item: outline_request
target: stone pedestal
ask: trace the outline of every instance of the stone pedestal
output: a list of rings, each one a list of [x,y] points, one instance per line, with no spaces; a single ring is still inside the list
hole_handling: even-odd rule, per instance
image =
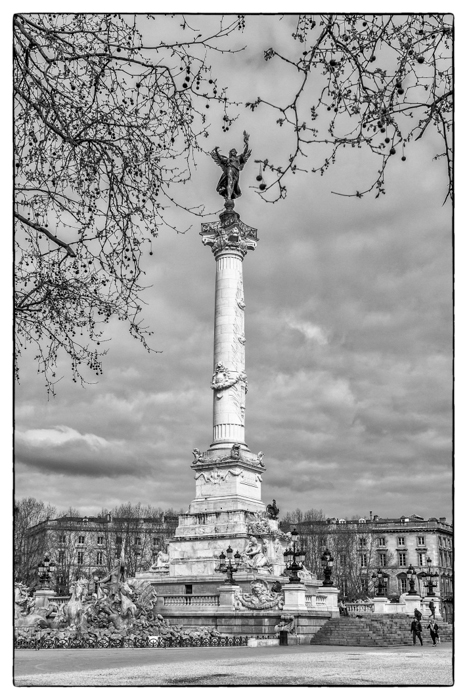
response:
[[[435,608],[435,619],[442,619],[441,610],[441,601],[440,597],[436,596],[432,596],[430,597],[426,596],[421,602],[421,607],[420,609],[424,617],[429,617],[433,614],[429,606],[432,601]]]
[[[373,598],[374,604],[374,612],[377,614],[385,614],[386,612],[386,607],[389,603],[389,599],[385,596],[376,596]]]
[[[298,583],[289,583],[282,586],[282,590],[284,591],[284,603],[283,612],[292,612],[307,611],[305,594],[306,596],[306,585]]]
[[[49,599],[56,596],[54,589],[47,589],[43,588],[45,589],[36,590],[35,595],[35,609],[43,608],[47,608],[49,605]]]
[[[331,612],[332,616],[335,616],[339,614],[338,600],[339,590],[336,586],[320,586],[317,591],[316,596],[316,608],[325,610]],[[324,596],[326,600],[323,600]]]
[[[240,591],[240,586],[236,584],[230,584],[226,583],[218,587],[219,599],[219,607],[220,611],[225,610],[232,611],[234,608],[234,598],[236,591]]]
[[[405,603],[405,613],[413,617],[415,609],[421,610],[421,598],[418,594],[414,595],[409,594],[405,593],[400,596],[400,601]]]

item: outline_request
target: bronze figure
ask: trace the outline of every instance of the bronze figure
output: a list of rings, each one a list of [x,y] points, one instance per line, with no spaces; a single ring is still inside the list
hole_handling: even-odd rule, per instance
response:
[[[251,154],[251,150],[248,147],[249,136],[246,131],[243,132],[244,140],[244,149],[242,153],[238,155],[236,149],[231,149],[228,156],[224,156],[219,153],[217,146],[210,154],[216,163],[222,168],[223,172],[217,186],[216,191],[227,200],[233,200],[241,196],[241,191],[239,185],[239,179],[240,173]]]

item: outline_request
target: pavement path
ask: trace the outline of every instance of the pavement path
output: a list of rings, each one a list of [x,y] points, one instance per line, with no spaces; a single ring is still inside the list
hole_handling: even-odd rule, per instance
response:
[[[356,686],[387,685],[452,685],[452,645],[446,643],[438,646],[377,648],[312,646],[160,649],[32,650],[22,650],[15,653],[15,686],[231,686],[352,685]]]

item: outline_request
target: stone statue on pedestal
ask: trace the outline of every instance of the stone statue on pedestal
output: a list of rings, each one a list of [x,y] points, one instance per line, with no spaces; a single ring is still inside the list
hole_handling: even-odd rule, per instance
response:
[[[273,499],[272,504],[268,504],[266,509],[267,511],[268,518],[272,520],[276,520],[278,519],[279,509],[276,503],[276,499]]]

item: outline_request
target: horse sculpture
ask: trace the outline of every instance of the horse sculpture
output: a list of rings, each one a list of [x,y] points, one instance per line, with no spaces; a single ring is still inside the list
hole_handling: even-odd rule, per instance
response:
[[[14,621],[15,627],[33,627],[50,628],[56,626],[57,621],[50,615],[58,610],[58,606],[48,601],[46,606],[37,608],[33,597],[29,596],[27,586],[21,583],[15,583],[15,617]]]
[[[83,603],[87,593],[87,585],[88,583],[86,579],[80,578],[71,585],[71,599],[62,607],[60,614],[60,618],[65,622],[67,626],[72,625],[83,631],[86,629],[86,622],[85,607]]]

